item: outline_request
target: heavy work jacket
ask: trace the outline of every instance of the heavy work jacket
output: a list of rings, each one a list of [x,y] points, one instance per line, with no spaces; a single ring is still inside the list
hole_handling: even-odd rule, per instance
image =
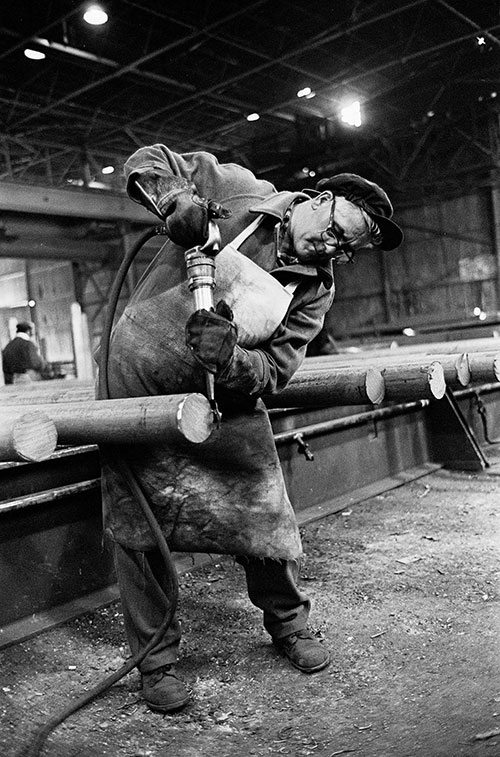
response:
[[[208,153],[180,155],[158,145],[138,151],[126,164],[126,175],[153,168],[192,180],[201,196],[216,200],[233,213],[230,218],[219,222],[223,248],[259,215],[262,223],[239,248],[241,253],[283,285],[293,281],[294,293],[286,313],[271,335],[251,348],[238,343],[230,366],[215,381],[223,412],[222,426],[202,445],[151,446],[122,450],[151,497],[155,513],[174,550],[202,551],[294,559],[300,555],[300,541],[293,511],[289,503],[267,413],[261,398],[284,388],[304,358],[307,345],[319,331],[333,298],[332,266],[279,265],[274,231],[293,199],[309,199],[300,193],[277,192],[270,183],[256,179],[248,170],[232,164],[221,165]],[[168,240],[145,273],[115,329],[110,348],[109,379],[111,397],[165,394],[203,390],[203,373],[184,344],[182,317],[172,310],[171,292],[185,286],[184,250]],[[111,466],[104,469],[105,525],[117,541],[140,550],[153,547],[151,535],[130,495]],[[185,288],[186,314],[192,306]]]
[[[43,367],[43,361],[34,343],[27,338],[16,336],[4,349],[2,353],[2,365],[6,384],[12,384],[14,374],[22,374],[26,373],[30,370],[35,371],[39,374]]]

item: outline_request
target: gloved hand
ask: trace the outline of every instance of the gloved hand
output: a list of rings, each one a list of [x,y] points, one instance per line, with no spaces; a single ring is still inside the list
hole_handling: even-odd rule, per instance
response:
[[[192,188],[177,195],[172,209],[166,218],[165,224],[169,238],[175,243],[188,249],[197,245],[203,245],[208,237],[208,223],[211,218],[225,219],[231,216],[231,211],[225,208],[215,201],[199,197]]]
[[[128,179],[127,190],[130,197],[146,207],[164,220],[168,236],[176,244],[187,249],[197,245],[203,245],[207,239],[209,214],[208,207],[208,201],[198,196],[195,186],[185,178],[174,176],[170,171],[152,170],[139,173],[132,173]],[[142,193],[137,184],[143,189]]]
[[[187,190],[176,195],[171,209],[166,218],[165,223],[169,238],[176,244],[187,249],[199,245],[203,245],[208,235],[208,206],[206,201],[198,197],[193,191]]]
[[[199,310],[192,314],[186,323],[186,344],[191,349],[196,360],[208,371],[215,374],[222,372],[230,364],[237,341],[237,326],[232,322],[233,314],[229,306],[222,299],[217,305],[215,311]]]

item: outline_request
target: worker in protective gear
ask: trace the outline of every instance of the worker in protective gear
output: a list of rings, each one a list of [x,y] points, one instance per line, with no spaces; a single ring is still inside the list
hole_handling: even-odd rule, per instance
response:
[[[234,555],[245,571],[250,601],[263,611],[263,622],[277,650],[294,666],[305,673],[319,672],[329,664],[329,652],[308,628],[310,601],[297,584],[301,552],[300,534],[287,493],[264,401],[266,396],[284,388],[302,362],[308,343],[318,334],[334,296],[333,263],[349,262],[358,250],[393,249],[401,243],[402,232],[391,219],[393,211],[387,195],[379,186],[350,173],[322,181],[315,191],[278,192],[273,185],[235,164],[222,164],[205,151],[179,155],[161,144],[139,149],[125,163],[128,194],[164,219],[169,238],[141,279],[114,330],[109,353],[110,397],[143,396],[205,390],[205,370],[214,374],[216,397],[223,421],[206,442],[132,446],[119,449],[150,500],[154,514],[172,550]],[[112,460],[103,466],[104,527],[114,543],[116,567],[128,640],[134,655],[143,650],[166,614],[169,606],[167,571],[146,520]],[[143,695],[149,708],[165,713],[186,705],[190,695],[176,668],[181,631],[176,615],[164,636],[139,664]],[[185,249],[206,243],[210,218],[218,220],[222,249],[216,257],[215,309],[195,312],[186,281]]]

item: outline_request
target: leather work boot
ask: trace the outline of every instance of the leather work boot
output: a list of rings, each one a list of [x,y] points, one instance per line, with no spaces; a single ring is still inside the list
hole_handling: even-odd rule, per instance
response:
[[[330,660],[330,656],[328,650],[314,637],[312,633],[304,629],[281,638],[273,639],[273,643],[278,650],[289,660],[294,667],[305,673],[313,673],[321,670],[329,664]]]
[[[177,710],[186,705],[190,698],[190,694],[184,683],[177,677],[174,664],[169,664],[156,669],[148,673],[142,674],[142,693],[147,705],[151,710],[161,712],[169,712]]]

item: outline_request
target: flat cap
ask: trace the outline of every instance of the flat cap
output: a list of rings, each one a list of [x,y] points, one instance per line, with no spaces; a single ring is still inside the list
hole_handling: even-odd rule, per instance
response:
[[[315,188],[319,192],[330,190],[334,196],[343,196],[349,201],[363,209],[379,226],[382,237],[381,248],[385,250],[392,250],[399,246],[403,239],[403,233],[401,229],[394,221],[390,220],[393,214],[393,207],[385,191],[378,185],[356,174],[342,173],[329,178],[320,179]]]

